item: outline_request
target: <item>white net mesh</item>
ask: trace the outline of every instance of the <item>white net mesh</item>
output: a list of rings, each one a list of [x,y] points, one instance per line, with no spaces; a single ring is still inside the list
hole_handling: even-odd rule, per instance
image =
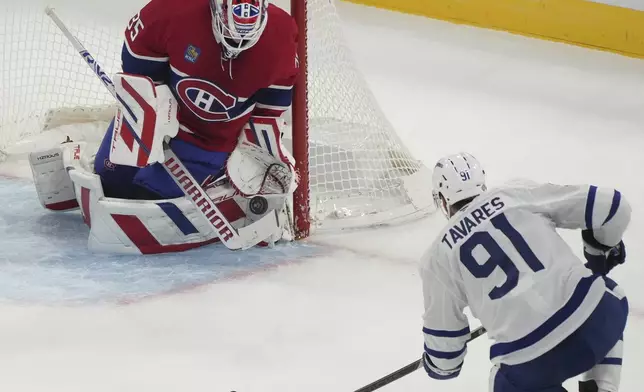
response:
[[[310,176],[312,196],[312,208],[317,226],[360,226],[423,214],[432,209],[430,176],[419,161],[412,157],[380,109],[378,104],[352,59],[351,53],[345,42],[342,25],[334,4],[328,0],[308,0],[309,107],[310,129]]]
[[[410,155],[385,117],[352,60],[350,51],[344,41],[341,24],[335,7],[330,0],[308,0],[309,93],[311,210],[316,228],[342,228],[377,224],[420,216],[433,211],[430,186],[430,173]],[[8,152],[16,142],[67,120],[78,122],[92,120],[95,113],[105,114],[100,108],[104,105],[113,105],[113,99],[45,13],[43,8],[14,5],[1,7],[0,36],[0,151]],[[57,13],[109,74],[119,71],[123,29],[130,15],[108,21],[58,8]],[[284,0],[277,3],[288,10]]]
[[[88,110],[96,105],[113,104],[113,99],[82,60],[67,40],[40,7],[5,6],[2,10],[3,18],[0,29],[0,149],[5,150],[18,141],[30,135],[41,132],[48,119],[55,115],[57,110],[66,107],[78,107],[77,111]],[[75,16],[68,19],[69,28],[104,65],[107,69],[113,71],[118,70],[120,62],[119,56],[122,40],[118,30],[102,24],[90,22],[91,18]]]

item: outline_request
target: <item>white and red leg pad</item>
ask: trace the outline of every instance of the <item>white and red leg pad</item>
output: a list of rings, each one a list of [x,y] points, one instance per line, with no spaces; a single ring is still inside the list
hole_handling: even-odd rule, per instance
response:
[[[75,187],[84,220],[90,228],[88,244],[89,249],[96,252],[128,254],[151,254],[179,252],[207,245],[218,241],[217,235],[212,230],[212,226],[203,217],[189,200],[183,197],[174,199],[160,200],[130,200],[109,198],[104,196],[99,176],[83,170],[70,170],[70,175]],[[205,191],[235,228],[242,228],[265,215],[267,206],[242,197],[229,183],[226,178],[209,185]]]
[[[42,206],[50,210],[57,211],[63,211],[76,209],[79,205],[75,193],[73,184],[68,173],[67,167],[84,165],[91,166],[86,152],[87,148],[87,143],[83,142],[77,143],[65,143],[44,151],[33,152],[29,154],[29,161],[34,181],[35,188]]]

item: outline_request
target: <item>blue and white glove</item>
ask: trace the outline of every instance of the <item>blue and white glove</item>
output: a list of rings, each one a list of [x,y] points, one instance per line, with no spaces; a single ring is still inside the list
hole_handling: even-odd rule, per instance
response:
[[[455,378],[459,375],[463,365],[463,362],[458,366],[454,369],[446,370],[441,369],[434,365],[427,353],[423,353],[423,365],[425,370],[429,376],[434,379],[441,380],[446,380],[450,379]]]
[[[624,263],[626,258],[626,254],[624,242],[620,241],[615,247],[609,247],[599,243],[594,237],[591,230],[582,230],[582,237],[584,244],[584,255],[587,261],[588,262],[584,265],[596,274],[606,275],[616,266]]]

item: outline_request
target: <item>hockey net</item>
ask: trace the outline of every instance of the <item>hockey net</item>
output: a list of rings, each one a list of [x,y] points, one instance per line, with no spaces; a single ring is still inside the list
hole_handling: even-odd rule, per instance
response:
[[[293,13],[307,39],[302,42],[301,62],[305,67],[293,107],[292,147],[303,181],[293,203],[294,222],[301,238],[309,235],[309,225],[313,231],[343,229],[395,223],[421,217],[434,211],[431,193],[431,173],[420,161],[412,157],[385,116],[352,59],[335,5],[332,0],[293,0]],[[45,15],[43,7],[27,7],[23,5],[5,6],[0,27],[0,150],[5,158],[14,153],[16,146],[33,136],[63,124],[102,121],[109,121],[114,112],[113,99],[49,18]],[[123,29],[131,15],[101,18],[57,6],[57,13],[109,74],[119,71]],[[279,0],[276,4],[288,10],[288,0]]]

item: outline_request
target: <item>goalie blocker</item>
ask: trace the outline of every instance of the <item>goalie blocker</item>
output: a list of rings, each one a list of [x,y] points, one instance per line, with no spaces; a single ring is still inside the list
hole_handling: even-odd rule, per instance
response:
[[[90,228],[88,245],[91,250],[114,253],[161,253],[182,251],[216,242],[221,231],[213,230],[213,226],[195,200],[188,199],[194,192],[184,189],[187,196],[161,200],[132,200],[105,196],[101,178],[94,169],[97,146],[81,142],[67,142],[55,148],[30,154],[30,161],[36,189],[42,205],[48,209],[58,211],[80,208],[84,221]],[[296,188],[293,157],[281,146],[282,134],[276,118],[253,117],[241,132],[236,150],[229,157],[226,167],[227,175],[216,179],[209,177],[201,184],[207,196],[218,208],[234,229],[249,228],[256,222],[264,227],[264,238],[254,238],[253,243],[267,242],[272,243],[281,239],[290,240],[289,223],[284,209],[287,199]],[[116,120],[129,123],[128,129],[117,132],[111,146],[110,161],[136,167],[155,165],[166,165],[173,176],[171,157],[163,161],[163,137],[173,137],[173,118],[158,122],[156,114],[172,112],[173,102],[171,96],[141,83],[142,88],[135,88],[144,105],[131,105],[117,112]],[[137,76],[121,75],[133,86],[140,81]],[[273,214],[271,229],[265,230],[268,214]],[[147,141],[146,145],[132,146],[132,138],[141,144]],[[183,180],[175,178],[180,187]]]

